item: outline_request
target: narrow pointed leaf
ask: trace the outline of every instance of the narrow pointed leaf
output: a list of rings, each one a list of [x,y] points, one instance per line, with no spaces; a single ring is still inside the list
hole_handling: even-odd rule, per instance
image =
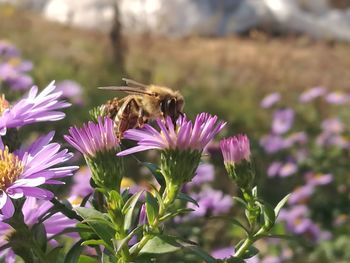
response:
[[[288,195],[287,195],[278,203],[274,209],[274,212],[277,219],[278,216],[280,211],[285,204],[287,202],[290,195],[289,193]]]

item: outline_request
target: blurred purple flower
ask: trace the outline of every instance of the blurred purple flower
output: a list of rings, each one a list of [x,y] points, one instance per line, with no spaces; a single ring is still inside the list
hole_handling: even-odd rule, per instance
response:
[[[291,175],[296,173],[298,169],[298,167],[296,163],[292,161],[289,161],[285,163],[280,167],[279,172],[278,172],[281,177],[286,177],[291,176]]]
[[[286,148],[286,143],[284,139],[281,136],[277,135],[270,134],[270,135],[263,136],[260,141],[260,145],[264,148],[265,152],[269,153],[270,154],[275,153]]]
[[[299,101],[303,103],[307,103],[313,100],[318,97],[323,96],[326,92],[326,88],[322,87],[316,87],[309,89],[305,91],[300,95],[299,100]]]
[[[195,173],[195,175],[191,182],[187,183],[186,186],[190,187],[190,188],[194,186],[199,186],[203,184],[204,183],[213,181],[215,172],[214,170],[214,166],[210,164],[206,163],[203,163],[199,165]]]
[[[184,117],[180,117],[177,122],[177,128],[175,128],[170,117],[166,117],[165,124],[162,120],[158,119],[157,122],[160,132],[155,129],[146,123],[142,129],[130,129],[124,132],[124,138],[137,141],[138,145],[118,153],[117,156],[122,156],[151,149],[170,150],[183,150],[181,151],[192,150],[203,151],[216,135],[222,130],[226,123],[218,120],[217,116],[212,116],[207,113],[202,113],[197,115],[194,123]]]
[[[285,147],[291,147],[297,143],[302,145],[307,143],[308,138],[306,133],[304,132],[296,132],[291,134],[285,139],[284,144],[285,142]]]
[[[49,209],[54,205],[46,201],[38,200],[32,197],[28,197],[25,201],[22,208],[22,212],[24,217],[24,221],[26,225],[30,228],[35,224],[39,222],[39,220],[43,215],[47,213]],[[77,222],[76,220],[70,219],[65,216],[59,212],[44,220],[43,224],[46,232],[47,238],[49,238],[57,234],[61,233],[64,229],[75,226]],[[11,226],[3,222],[0,222],[0,247],[7,244],[8,242],[7,238],[15,231]],[[12,262],[16,262],[16,258],[15,254],[11,248],[5,250],[0,252],[0,258],[4,258],[6,263]],[[79,235],[70,234],[74,237]]]
[[[70,106],[72,104],[57,100],[61,97],[61,92],[54,92],[55,89],[54,82],[51,82],[45,89],[38,94],[38,88],[34,86],[30,90],[28,96],[20,100],[11,107],[4,110],[0,117],[0,134],[1,136],[5,135],[8,128],[16,128],[20,127],[37,122],[50,121],[55,121],[60,120],[65,117],[64,113],[56,110],[65,108]]]
[[[69,99],[74,103],[79,105],[83,105],[82,91],[82,87],[76,82],[71,80],[64,80],[64,81],[57,83],[57,90],[62,91],[62,96]]]
[[[333,180],[333,175],[331,174],[319,174],[311,172],[310,172],[306,174],[306,178],[308,186],[309,185],[316,186],[321,185],[325,185],[331,183]]]
[[[278,175],[280,170],[282,166],[282,163],[280,162],[274,162],[270,164],[268,168],[267,173],[269,177],[274,177]]]
[[[220,259],[222,260],[227,259],[234,255],[235,251],[234,247],[226,247],[222,248],[219,248],[211,252],[211,256],[215,258],[216,259]],[[244,259],[244,262],[249,263],[258,263],[259,261],[259,259],[257,255],[247,259]]]
[[[148,220],[147,221],[146,207],[144,203],[141,207],[139,215],[139,218],[138,225],[143,225],[147,224]]]
[[[343,149],[346,149],[350,147],[350,143],[344,136],[327,132],[323,132],[319,134],[316,139],[316,144],[319,144],[317,145],[325,147],[328,146],[335,146],[339,147]]]
[[[342,105],[348,103],[350,100],[350,95],[348,94],[343,93],[343,92],[338,91],[336,92],[332,92],[327,94],[325,98],[326,102],[330,103],[328,104]]]
[[[0,40],[0,57],[7,59],[11,57],[16,57],[20,55],[20,53],[18,49],[15,46],[8,42],[3,40]]]
[[[292,127],[294,120],[294,115],[295,115],[294,111],[290,108],[285,108],[287,109],[282,109],[275,111],[273,118],[272,127],[272,132],[276,134],[283,134],[287,132]]]
[[[280,101],[281,97],[280,93],[276,92],[274,92],[264,97],[261,102],[260,105],[262,108],[269,108],[271,107],[279,101]]]
[[[288,200],[288,203],[291,204],[301,203],[308,199],[314,192],[314,186],[312,185],[308,185],[308,184],[296,188],[291,194]]]
[[[96,155],[96,153],[101,152],[108,151],[114,149],[119,146],[120,142],[115,133],[114,128],[114,121],[107,117],[103,119],[99,116],[98,123],[90,122],[84,124],[82,128],[72,127],[69,130],[69,135],[65,135],[64,137],[66,141],[83,154],[87,156],[92,157]]]
[[[225,164],[233,164],[231,165],[237,164],[245,160],[246,161],[250,161],[250,144],[249,140],[247,136],[242,134],[239,134],[239,135],[220,140],[220,146]]]
[[[261,263],[282,263],[283,261],[280,257],[276,256],[266,256],[268,257],[264,257],[261,261]]]
[[[28,75],[27,75],[23,73],[31,69],[32,65],[30,62],[18,62],[17,66],[12,64],[6,63],[0,64],[0,81],[2,81],[9,86],[11,90],[27,90],[33,83],[33,82],[32,78]]]
[[[323,131],[327,133],[334,133],[338,134],[344,132],[345,128],[343,123],[342,122],[339,118],[331,118],[323,121],[321,125]]]
[[[231,257],[235,252],[234,248],[232,247],[224,247],[226,248],[221,248],[214,250],[211,252],[211,256],[215,258],[216,259],[225,259]]]
[[[233,201],[231,196],[225,194],[221,191],[210,188],[206,188],[197,194],[193,194],[192,197],[199,203],[199,207],[192,203],[188,203],[187,207],[195,210],[188,215],[189,218],[202,217],[208,215],[213,215],[215,216],[229,211],[233,204]]]
[[[48,200],[53,197],[53,193],[45,189],[38,187],[47,184],[64,184],[57,179],[68,176],[79,167],[73,166],[65,166],[52,168],[52,166],[59,165],[73,157],[66,149],[60,151],[60,145],[56,143],[50,143],[55,133],[51,132],[45,136],[40,137],[30,146],[26,149],[22,149],[10,154],[8,147],[0,147],[0,179],[0,205],[1,213],[7,218],[12,217],[14,210],[14,206],[11,199],[17,199],[30,196]]]
[[[85,167],[82,167],[77,171],[73,177],[73,184],[70,192],[70,196],[78,197],[83,198],[93,192],[93,189],[90,184],[91,174],[91,172],[87,166],[83,166]]]

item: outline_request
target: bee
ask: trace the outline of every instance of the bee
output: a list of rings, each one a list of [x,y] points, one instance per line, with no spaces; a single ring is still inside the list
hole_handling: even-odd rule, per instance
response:
[[[180,115],[183,115],[184,99],[180,92],[166,87],[154,85],[146,85],[130,79],[122,78],[126,82],[126,86],[114,87],[100,87],[99,89],[119,91],[126,92],[128,95],[120,99],[116,98],[111,99],[103,106],[103,110],[106,115],[114,120],[116,133],[119,138],[122,138],[124,132],[129,129],[141,127],[150,120],[155,120],[153,119],[170,117],[175,126],[176,121]]]

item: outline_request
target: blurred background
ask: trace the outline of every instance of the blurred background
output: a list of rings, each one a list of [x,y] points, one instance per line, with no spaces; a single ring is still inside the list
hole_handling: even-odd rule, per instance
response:
[[[350,0],[87,0],[0,0],[0,49],[7,45],[17,50],[11,58],[0,52],[0,81],[2,89],[9,91],[9,97],[14,99],[24,93],[33,83],[43,89],[53,79],[73,106],[67,111],[67,118],[54,126],[38,125],[31,129],[45,131],[55,129],[59,140],[71,125],[78,125],[88,120],[88,110],[104,103],[117,94],[98,90],[98,86],[120,85],[122,76],[147,84],[158,84],[180,90],[186,100],[185,113],[191,117],[203,111],[213,113],[230,123],[222,136],[246,132],[251,140],[257,174],[257,182],[264,197],[274,204],[288,192],[293,192],[288,208],[283,211],[275,232],[299,236],[297,240],[264,240],[257,245],[262,254],[253,262],[350,262],[350,252],[347,248],[350,241],[349,217],[350,203],[349,196],[350,118],[348,109],[350,102]],[[187,225],[182,231],[199,242],[209,251],[232,248],[241,233],[232,226],[209,223],[202,219],[215,214],[239,215],[238,204],[229,204],[227,209],[217,211],[210,208],[199,218],[184,219]],[[208,172],[216,175],[203,186],[194,188],[195,195],[200,199],[202,191],[207,191],[209,186],[220,191],[219,203],[229,194],[235,193],[236,189],[228,186],[228,179],[224,173],[217,144],[210,148],[213,157],[207,162],[216,167]],[[10,70],[18,61],[27,62],[27,66],[14,73]],[[197,262],[190,258],[185,262]],[[207,197],[215,194],[210,192]]]

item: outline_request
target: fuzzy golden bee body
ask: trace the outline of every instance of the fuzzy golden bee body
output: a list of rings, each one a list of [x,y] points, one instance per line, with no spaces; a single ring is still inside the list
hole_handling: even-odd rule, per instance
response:
[[[114,120],[117,135],[121,137],[126,130],[134,128],[141,127],[150,120],[153,120],[157,118],[163,118],[170,117],[174,124],[178,117],[183,114],[184,99],[180,92],[166,87],[154,85],[145,85],[129,79],[122,79],[126,82],[127,86],[115,87],[102,87],[99,89],[105,89],[125,92],[130,94],[120,99],[115,98],[107,102],[104,106],[104,110],[105,114]]]

